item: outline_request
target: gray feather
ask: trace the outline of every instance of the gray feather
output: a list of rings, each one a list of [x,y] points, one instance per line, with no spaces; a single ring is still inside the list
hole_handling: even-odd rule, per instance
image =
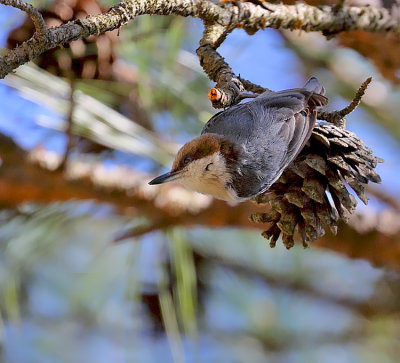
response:
[[[276,181],[288,165],[300,152],[311,135],[312,130],[316,121],[316,107],[327,104],[327,99],[323,96],[325,89],[314,76],[305,84],[304,88],[286,90],[272,93],[266,92],[246,103],[234,106],[213,116],[203,128],[202,133],[213,133],[221,135],[236,145],[241,145],[240,159],[232,170],[234,177],[233,183],[239,197],[246,198],[262,193]]]
[[[325,95],[325,89],[320,83],[316,77],[312,77],[305,83],[304,88],[307,90],[321,95]]]

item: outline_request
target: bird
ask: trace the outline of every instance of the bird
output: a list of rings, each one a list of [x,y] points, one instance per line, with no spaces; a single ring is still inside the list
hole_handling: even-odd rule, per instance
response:
[[[285,169],[299,154],[310,137],[317,118],[317,107],[327,105],[328,99],[324,96],[325,90],[316,77],[311,77],[303,87],[274,92],[270,91],[261,94],[247,102],[238,104],[216,114],[206,123],[200,135],[182,146],[175,157],[171,170],[167,173],[159,176],[149,182],[150,186],[174,181],[182,184],[189,189],[235,204],[255,197],[265,192],[281,175]]]

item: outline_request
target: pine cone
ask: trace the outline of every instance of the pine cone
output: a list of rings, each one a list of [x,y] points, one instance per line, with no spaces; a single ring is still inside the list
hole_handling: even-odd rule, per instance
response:
[[[282,239],[287,249],[293,248],[296,230],[305,248],[309,242],[324,236],[326,228],[336,235],[338,222],[341,219],[347,222],[350,214],[354,212],[357,202],[354,196],[350,194],[346,186],[350,186],[364,204],[369,203],[363,186],[370,181],[378,184],[382,180],[374,170],[378,162],[384,161],[373,155],[372,151],[352,132],[326,122],[318,122],[315,127],[312,135],[307,145],[296,159],[287,168],[278,180],[263,194],[256,197],[255,202],[260,203],[269,203],[270,209],[265,213],[257,213],[250,216],[251,221],[262,223],[270,223],[270,227],[261,234],[270,240],[270,246],[274,247],[278,238],[282,233]]]

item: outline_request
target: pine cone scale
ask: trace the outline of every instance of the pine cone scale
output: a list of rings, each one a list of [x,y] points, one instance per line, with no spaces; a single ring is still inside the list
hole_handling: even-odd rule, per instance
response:
[[[383,160],[373,155],[373,153],[354,133],[329,123],[323,122],[316,125],[308,144],[294,161],[290,164],[276,183],[272,185],[266,193],[256,198],[256,203],[268,203],[271,209],[266,213],[257,213],[251,216],[251,220],[261,223],[270,223],[270,227],[262,234],[266,238],[270,239],[270,246],[274,247],[280,235],[287,249],[292,247],[297,235],[305,248],[312,241],[323,236],[327,228],[332,233],[336,235],[340,219],[347,222],[350,214],[354,213],[357,203],[356,199],[348,190],[346,185],[350,187],[364,204],[368,203],[364,185],[370,182],[379,183],[381,179],[374,169]]]

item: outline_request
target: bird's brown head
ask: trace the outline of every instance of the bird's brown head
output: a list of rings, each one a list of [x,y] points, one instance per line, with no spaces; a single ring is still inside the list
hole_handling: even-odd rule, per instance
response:
[[[232,177],[230,169],[228,165],[236,156],[236,152],[234,146],[231,142],[219,135],[206,133],[185,144],[178,152],[172,166],[171,171],[152,180],[149,184],[151,185],[174,181],[180,182],[190,189],[205,194],[211,195],[219,199],[232,200],[231,192],[228,187]]]

